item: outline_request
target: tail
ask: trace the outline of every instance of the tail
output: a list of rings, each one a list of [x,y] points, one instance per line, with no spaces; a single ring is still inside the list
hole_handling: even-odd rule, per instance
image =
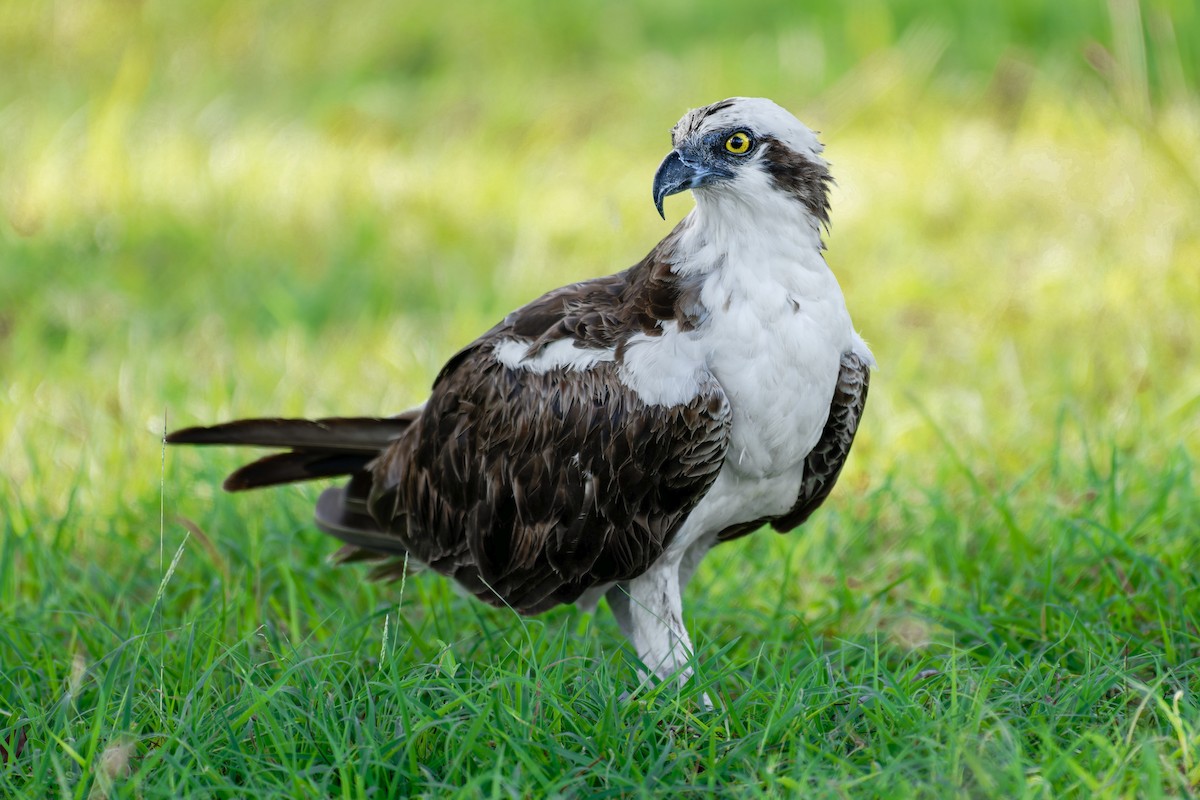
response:
[[[238,469],[225,479],[222,488],[232,492],[329,477],[352,475],[361,471],[392,442],[401,436],[415,418],[414,411],[393,418],[245,419],[207,427],[192,427],[170,433],[165,440],[169,444],[255,446],[259,447],[288,448],[287,452],[268,455]]]
[[[343,486],[325,490],[318,500],[315,517],[321,529],[352,547],[339,554],[344,561],[406,553],[398,539],[381,528],[369,512],[367,502],[374,479],[368,465],[400,437],[421,412],[419,408],[390,418],[244,419],[207,427],[192,427],[169,433],[165,440],[169,444],[254,446],[286,449],[281,452],[262,457],[236,470],[224,480],[223,489],[233,492],[330,477],[349,476],[350,480]]]

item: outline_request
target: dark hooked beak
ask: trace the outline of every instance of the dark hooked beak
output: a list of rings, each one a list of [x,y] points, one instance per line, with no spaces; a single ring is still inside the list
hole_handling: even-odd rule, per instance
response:
[[[705,165],[702,161],[676,149],[665,158],[656,171],[653,186],[653,197],[658,214],[665,219],[663,201],[665,197],[712,183],[718,179],[731,177],[731,173],[723,169]]]

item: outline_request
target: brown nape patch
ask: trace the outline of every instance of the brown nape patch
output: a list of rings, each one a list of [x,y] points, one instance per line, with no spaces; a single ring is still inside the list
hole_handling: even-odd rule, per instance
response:
[[[828,187],[833,179],[826,166],[815,162],[796,152],[774,137],[767,136],[762,138],[767,145],[763,160],[764,167],[780,189],[794,196],[825,229],[829,228],[830,218]]]

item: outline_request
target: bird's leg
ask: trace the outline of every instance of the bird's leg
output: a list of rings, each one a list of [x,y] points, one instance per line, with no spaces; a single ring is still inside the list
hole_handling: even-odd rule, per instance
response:
[[[680,592],[686,589],[700,562],[714,545],[716,541],[716,535],[709,535],[701,538],[691,543],[684,552],[680,561],[678,569],[678,580]]]
[[[678,565],[674,563],[656,565],[637,578],[613,586],[606,594],[606,599],[624,635],[630,640],[640,659],[653,676],[661,680],[675,679],[682,686],[691,676],[693,671],[689,663],[692,653],[692,645],[683,624],[678,571]],[[643,681],[650,677],[647,673],[639,671]],[[705,705],[712,707],[705,696]]]

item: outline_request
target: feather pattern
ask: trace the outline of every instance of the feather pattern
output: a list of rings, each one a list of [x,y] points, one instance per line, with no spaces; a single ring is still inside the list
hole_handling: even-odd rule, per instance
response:
[[[530,342],[530,359],[547,343],[564,337],[596,347],[617,348],[660,318],[677,318],[677,303],[647,304],[636,313],[622,313],[633,300],[645,302],[646,295],[630,287],[645,286],[662,266],[654,254],[621,275],[584,283],[545,296],[516,312],[455,357],[438,378],[424,412],[410,433],[373,463],[374,486],[368,504],[373,516],[403,540],[413,557],[457,579],[485,601],[531,614],[574,599],[595,585],[634,577],[647,569],[663,552],[681,523],[715,479],[726,452],[730,420],[728,400],[710,373],[689,402],[671,407],[649,406],[619,379],[619,362],[600,362],[568,376],[566,369],[544,371],[509,367],[496,358],[494,342],[513,338]],[[587,314],[580,318],[581,299],[591,297]]]
[[[425,405],[391,418],[253,419],[178,431],[166,438],[172,444],[259,446],[278,450],[233,472],[224,485],[232,491],[327,477],[350,476],[345,484],[322,493],[315,514],[318,527],[343,542],[339,562],[378,561],[371,578],[394,578],[422,565],[449,577],[485,602],[532,615],[562,603],[594,604],[602,594],[648,670],[659,677],[690,675],[690,642],[682,621],[680,593],[708,549],[769,524],[783,532],[801,524],[826,500],[844,465],[865,406],[872,356],[853,329],[838,283],[824,262],[822,232],[828,228],[830,175],[818,137],[785,110],[765,99],[734,98],[686,113],[672,131],[673,150],[655,176],[654,200],[692,188],[698,205],[642,261],[624,271],[556,289],[516,310],[446,362]],[[733,135],[751,143],[742,150],[725,150]]]

